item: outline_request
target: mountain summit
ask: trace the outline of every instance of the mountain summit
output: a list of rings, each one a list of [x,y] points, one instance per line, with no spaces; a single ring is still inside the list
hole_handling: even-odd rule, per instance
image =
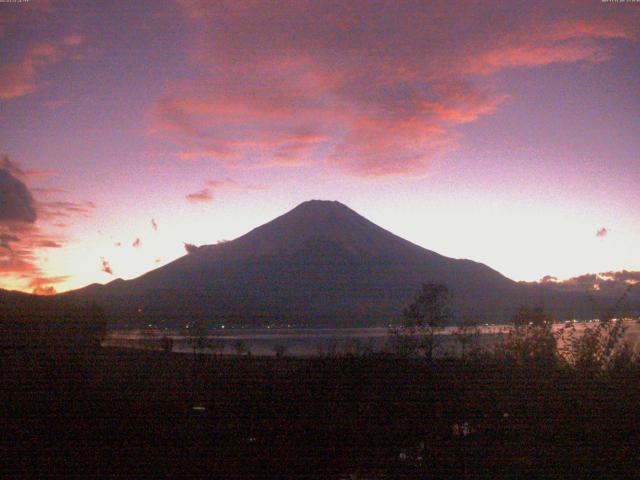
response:
[[[351,258],[375,257],[379,260],[391,258],[399,260],[418,249],[423,253],[427,251],[381,228],[360,215],[345,205],[336,201],[310,200],[299,205],[287,213],[233,241],[220,245],[210,245],[201,247],[198,251],[201,257],[217,253],[229,255],[233,251],[236,255],[246,258],[269,256],[279,257],[302,254],[312,257],[322,256],[332,252],[345,254],[345,261]]]
[[[543,303],[555,313],[563,315],[578,315],[585,307],[574,297],[514,282],[483,264],[448,258],[409,242],[376,225],[341,203],[334,201],[310,200],[299,205],[287,213],[230,242],[202,246],[169,264],[129,281],[116,281],[103,286],[94,286],[70,293],[96,301],[123,320],[135,319],[174,323],[197,319],[218,323],[233,322],[250,324],[279,323],[345,325],[382,325],[398,320],[403,309],[423,282],[432,281],[446,283],[453,292],[455,309],[459,316],[473,316],[486,322],[506,320],[519,305]]]

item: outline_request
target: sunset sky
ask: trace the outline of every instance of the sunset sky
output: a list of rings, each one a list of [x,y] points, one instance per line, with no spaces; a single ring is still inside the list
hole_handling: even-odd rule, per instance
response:
[[[185,254],[185,243],[200,245],[235,238],[310,199],[338,200],[391,232],[443,255],[483,262],[514,280],[536,280],[548,274],[564,279],[584,273],[640,269],[640,3],[588,1],[435,2],[419,1],[125,1],[29,1],[0,5],[0,287],[45,293],[138,276]]]

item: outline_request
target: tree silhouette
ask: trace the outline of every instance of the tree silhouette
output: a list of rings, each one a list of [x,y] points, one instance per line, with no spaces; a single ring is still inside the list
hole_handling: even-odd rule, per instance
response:
[[[163,352],[166,353],[170,353],[173,349],[173,340],[171,337],[164,335],[161,339],[161,347]]]
[[[453,336],[460,346],[461,357],[465,358],[468,353],[473,353],[478,351],[478,343],[480,336],[479,322],[475,318],[465,317],[455,330]]]
[[[557,337],[552,328],[553,324],[552,320],[541,307],[531,309],[525,306],[520,306],[511,318],[512,328],[509,332],[504,345],[504,353],[507,358],[522,366],[550,366],[556,364],[559,358],[557,344]]]
[[[421,338],[419,347],[423,350],[427,359],[432,360],[435,344],[435,336],[436,332],[452,320],[453,316],[451,306],[452,296],[447,286],[440,283],[428,282],[430,283],[424,283],[411,304],[406,307],[403,313],[403,326],[411,331],[415,331]]]
[[[233,345],[233,348],[239,357],[243,355],[247,352],[247,347],[244,341],[240,340],[235,341]]]
[[[272,348],[277,359],[278,358],[283,358],[286,354],[288,350],[288,349],[287,345],[283,344],[274,344]]]

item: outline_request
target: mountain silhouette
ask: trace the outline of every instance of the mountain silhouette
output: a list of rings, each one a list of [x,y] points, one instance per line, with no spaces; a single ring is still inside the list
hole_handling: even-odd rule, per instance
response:
[[[67,294],[98,303],[123,322],[150,321],[178,324],[191,320],[253,324],[280,323],[338,325],[382,325],[399,320],[403,308],[411,300],[422,283],[431,281],[445,283],[453,293],[454,309],[458,317],[472,316],[483,322],[505,322],[519,305],[541,305],[557,316],[590,316],[593,310],[585,295],[555,291],[547,287],[518,284],[485,265],[469,260],[450,259],[409,242],[376,225],[341,203],[334,201],[311,200],[303,203],[287,213],[232,241],[200,247],[171,263],[128,281],[119,279],[105,285],[95,284]]]

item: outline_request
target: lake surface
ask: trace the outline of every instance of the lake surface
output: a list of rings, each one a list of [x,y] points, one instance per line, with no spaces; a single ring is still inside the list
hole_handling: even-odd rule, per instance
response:
[[[275,355],[275,351],[278,346],[284,346],[287,355],[296,356],[314,356],[319,354],[353,352],[366,348],[376,351],[383,349],[389,340],[389,328],[278,328],[270,329],[218,329],[207,336],[207,341],[212,347],[204,349],[204,353],[213,353],[232,354],[236,353],[236,343],[241,342],[254,355]],[[160,339],[164,336],[170,337],[174,343],[173,351],[182,352],[193,352],[192,337],[178,331],[151,329],[141,330],[118,330],[109,332],[103,343],[104,346],[114,346],[139,349],[160,349]],[[458,353],[459,345],[454,335],[457,327],[447,327],[438,334],[438,354],[443,355],[454,355]],[[479,345],[486,348],[496,344],[510,327],[502,325],[485,325],[480,327]],[[635,345],[640,345],[640,322],[635,320],[624,321],[626,329],[625,338]],[[556,324],[553,328],[560,333],[560,344],[567,337],[566,324]],[[575,323],[574,327],[578,335],[586,328],[595,326],[589,323]]]

